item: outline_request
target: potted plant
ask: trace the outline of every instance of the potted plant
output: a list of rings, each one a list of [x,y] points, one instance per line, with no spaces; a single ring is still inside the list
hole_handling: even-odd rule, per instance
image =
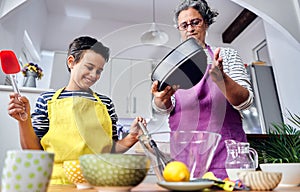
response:
[[[42,68],[38,66],[38,64],[31,63],[27,63],[23,66],[22,71],[22,75],[23,73],[24,77],[27,77],[28,76],[28,72],[31,72],[36,74],[37,79],[41,79],[43,76],[43,72]]]
[[[258,143],[253,143],[253,147],[258,151],[259,157],[260,167],[262,171],[271,172],[282,172],[282,179],[279,185],[282,186],[294,186],[300,184],[300,121],[300,115],[292,114],[289,110],[287,119],[289,120],[291,124],[287,123],[273,123],[273,129],[269,130],[267,138]]]
[[[43,75],[43,71],[41,67],[40,68],[37,64],[31,63],[27,63],[23,66],[22,71],[22,73],[26,79],[25,78],[24,85],[26,87],[36,87],[36,79],[41,79]]]

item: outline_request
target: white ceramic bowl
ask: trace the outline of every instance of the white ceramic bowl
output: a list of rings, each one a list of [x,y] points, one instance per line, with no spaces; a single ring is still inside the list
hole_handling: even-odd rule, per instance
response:
[[[260,164],[260,167],[262,171],[267,172],[281,172],[282,174],[282,178],[280,183],[279,184],[280,187],[296,186],[300,184],[300,163],[269,163],[265,164]]]
[[[6,192],[12,191],[16,192],[31,191],[35,191],[46,192],[50,179],[52,172],[54,160],[54,153],[50,153],[45,151],[39,150],[11,150],[7,151],[5,160],[2,174],[1,191]]]
[[[253,171],[242,171],[237,173],[238,177],[242,182],[245,185],[249,187],[250,187],[251,190],[262,190],[267,191],[272,190],[277,187],[280,182],[282,177],[282,173],[277,172],[273,172]]]

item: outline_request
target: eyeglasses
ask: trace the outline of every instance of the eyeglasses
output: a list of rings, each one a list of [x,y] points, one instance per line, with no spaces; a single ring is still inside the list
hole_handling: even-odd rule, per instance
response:
[[[191,23],[183,22],[177,27],[180,31],[188,30],[187,29],[189,25],[193,27],[201,26],[203,22],[203,19],[197,18],[193,19],[189,22]]]

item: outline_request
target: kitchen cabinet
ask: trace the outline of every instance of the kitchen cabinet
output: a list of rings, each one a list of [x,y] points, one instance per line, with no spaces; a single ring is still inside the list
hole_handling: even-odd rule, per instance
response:
[[[122,118],[133,118],[137,116],[142,116],[146,118],[151,117],[152,111],[151,102],[152,96],[150,90],[152,82],[150,76],[152,69],[152,60],[136,60],[113,58],[111,61],[111,72],[110,83],[110,95],[115,105],[118,116]]]
[[[67,69],[66,58],[67,60],[67,52],[64,52],[56,51],[54,54],[53,60],[52,71],[51,75],[50,88],[56,90],[66,86],[67,85],[69,81],[70,75],[69,71]]]

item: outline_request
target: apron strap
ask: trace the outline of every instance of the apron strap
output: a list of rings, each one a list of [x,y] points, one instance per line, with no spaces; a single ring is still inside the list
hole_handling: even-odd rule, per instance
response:
[[[206,49],[207,48],[213,62],[214,58],[214,54],[210,46],[208,45],[206,45]]]
[[[94,91],[93,93],[93,97],[94,96],[96,100],[102,104],[103,104],[101,100]]]
[[[56,91],[51,100],[56,101],[59,96],[65,88],[65,87],[62,88]]]

